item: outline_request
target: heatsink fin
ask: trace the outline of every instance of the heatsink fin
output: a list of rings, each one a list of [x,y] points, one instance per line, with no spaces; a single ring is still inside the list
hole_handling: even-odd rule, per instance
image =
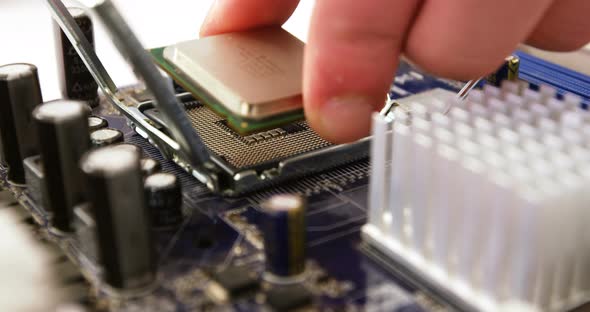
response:
[[[449,99],[432,103],[410,103],[411,114],[399,113],[393,122],[379,114],[373,115],[372,170],[370,186],[368,223],[363,227],[363,238],[371,246],[419,276],[431,286],[439,289],[473,309],[485,311],[566,310],[588,301],[590,292],[590,231],[587,226],[590,222],[590,193],[585,189],[590,182],[590,119],[587,112],[579,108],[581,99],[571,94],[557,100],[554,88],[544,86],[534,91],[513,82],[505,82],[501,88],[487,86],[483,90],[474,90],[464,102]],[[446,115],[444,108],[454,106]]]

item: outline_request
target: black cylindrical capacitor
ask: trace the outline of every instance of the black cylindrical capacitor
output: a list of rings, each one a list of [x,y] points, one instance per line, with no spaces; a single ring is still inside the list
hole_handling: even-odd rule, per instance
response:
[[[157,172],[161,170],[161,165],[158,161],[151,158],[142,158],[140,162],[143,175],[147,177],[148,176]]]
[[[151,214],[152,226],[160,228],[173,227],[181,223],[183,219],[182,209],[182,197],[181,186],[176,176],[169,173],[160,172],[148,176],[145,180],[144,184],[148,209]]]
[[[90,151],[81,159],[81,167],[85,176],[88,190],[87,195],[95,220],[100,261],[104,268],[104,277],[107,283],[115,288],[128,290],[142,288],[150,284],[154,279],[156,274],[154,244],[151,234],[149,217],[145,202],[145,196],[139,160],[140,156],[131,150],[109,146]]]
[[[92,107],[96,107],[99,103],[98,90],[98,85],[73,46],[65,34],[56,23],[54,22],[58,63],[62,93],[64,98],[85,101]],[[68,9],[75,21],[90,44],[94,47],[93,23],[89,16],[83,9],[73,7]]]
[[[90,149],[90,141],[88,135],[88,125],[87,120],[90,112],[88,106],[82,101],[58,100],[44,103],[34,111],[33,115],[39,135],[40,151],[45,179],[45,185],[47,197],[45,201],[47,205],[46,209],[53,212],[52,224],[56,229],[66,232],[71,231],[71,224],[74,207],[84,200],[84,193],[82,173],[79,166],[79,162],[84,153]]]
[[[301,276],[305,269],[306,247],[305,219],[306,207],[306,201],[304,197],[296,195],[285,194],[274,196],[262,204],[262,208],[264,213],[262,225],[262,229],[264,234],[264,243],[266,267],[265,277],[270,281],[275,282],[283,282],[296,281]]]
[[[93,147],[103,147],[109,145],[120,143],[124,142],[124,137],[123,133],[119,130],[111,128],[104,128],[97,130],[90,133],[90,137]]]
[[[89,130],[91,132],[104,128],[108,127],[108,121],[105,119],[101,117],[95,116],[91,116],[88,118]]]
[[[37,134],[34,130],[33,123],[31,116],[32,112],[36,106],[42,103],[42,98],[37,69],[34,65],[26,64],[11,64],[0,67],[0,132],[6,165],[8,166],[8,180],[13,183],[18,184],[25,184],[25,176],[23,162],[24,158],[38,154],[38,143]]]

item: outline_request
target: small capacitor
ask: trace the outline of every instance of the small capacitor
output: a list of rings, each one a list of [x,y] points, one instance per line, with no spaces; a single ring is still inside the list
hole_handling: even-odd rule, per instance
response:
[[[79,162],[83,154],[90,150],[90,141],[88,135],[88,126],[87,119],[90,112],[87,105],[82,101],[58,100],[45,103],[38,107],[32,114],[38,131],[40,146],[40,151],[45,180],[45,185],[47,197],[45,201],[47,205],[46,209],[53,212],[52,225],[57,229],[64,232],[70,232],[74,206],[84,201],[84,193],[82,173],[79,166]]]
[[[266,267],[265,277],[272,282],[285,283],[301,280],[302,273],[305,271],[306,247],[306,228],[305,223],[306,205],[306,199],[298,195],[285,194],[274,196],[262,204],[262,208],[264,213],[262,225],[262,229],[264,234],[264,244]]]
[[[99,106],[98,85],[73,46],[65,34],[60,28],[58,24],[54,22],[58,63],[62,93],[63,97],[69,99],[85,101],[91,107]],[[68,10],[93,49],[94,45],[93,23],[89,16],[83,9],[71,6]]]
[[[154,281],[156,274],[154,244],[150,229],[150,224],[148,212],[146,208],[144,190],[138,154],[129,149],[107,146],[90,151],[82,159],[80,164],[86,180],[88,201],[95,219],[100,263],[104,266],[104,280],[114,288],[127,290],[142,289]]]
[[[151,158],[142,158],[140,161],[142,173],[146,177],[155,173],[161,170],[161,165],[158,161]]]
[[[104,128],[91,132],[90,137],[93,147],[103,147],[109,145],[120,143],[124,142],[124,137],[123,133],[119,130],[111,128]]]
[[[34,65],[26,64],[11,64],[0,67],[0,133],[2,144],[4,151],[4,160],[9,169],[7,177],[8,181],[12,183],[21,185],[25,183],[25,175],[23,161],[25,158],[38,154],[38,141],[37,134],[34,130],[33,123],[31,115],[36,106],[42,103],[42,98],[37,69]]]
[[[518,79],[519,73],[520,59],[514,55],[509,55],[504,61],[500,67],[493,73],[486,77],[487,82],[490,84],[498,87],[501,86],[502,82],[507,80],[510,81],[514,81]]]
[[[91,132],[104,128],[108,127],[108,121],[105,119],[101,117],[95,116],[91,116],[88,118],[89,130]]]
[[[159,228],[174,227],[181,223],[183,219],[182,209],[182,195],[181,186],[177,178],[174,174],[159,172],[148,176],[145,180],[144,185],[146,196],[147,207],[151,214],[152,226]]]

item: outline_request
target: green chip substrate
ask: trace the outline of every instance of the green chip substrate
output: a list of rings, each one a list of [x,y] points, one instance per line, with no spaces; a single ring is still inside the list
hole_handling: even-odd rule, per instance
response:
[[[170,75],[170,77],[199,100],[216,113],[227,119],[228,125],[241,135],[245,135],[275,128],[304,119],[304,115],[303,110],[298,110],[273,116],[268,118],[257,120],[243,118],[233,114],[222,105],[218,104],[215,100],[203,92],[194,87],[176,71],[175,67],[164,58],[163,52],[166,47],[161,47],[149,50],[153,58],[157,65]]]

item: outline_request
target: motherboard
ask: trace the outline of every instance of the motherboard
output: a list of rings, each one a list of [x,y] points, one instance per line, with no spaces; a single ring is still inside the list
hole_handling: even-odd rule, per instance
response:
[[[367,221],[367,204],[370,164],[369,159],[364,159],[238,197],[225,197],[214,194],[205,186],[172,161],[163,157],[156,147],[132,130],[126,119],[103,102],[94,110],[94,114],[105,119],[110,127],[124,133],[124,142],[141,147],[144,158],[150,158],[160,163],[162,171],[176,175],[182,184],[182,222],[173,228],[152,228],[153,240],[156,247],[157,278],[146,288],[132,293],[119,293],[104,282],[100,263],[97,257],[97,246],[91,217],[80,212],[75,215],[73,234],[65,235],[51,228],[51,213],[44,209],[31,186],[16,186],[6,182],[6,170],[2,168],[2,184],[34,218],[37,238],[59,246],[63,252],[78,268],[87,281],[88,291],[83,301],[88,310],[137,311],[282,311],[291,310],[314,311],[433,311],[461,309],[428,287],[423,287],[404,272],[369,249],[361,237],[361,229]],[[262,218],[261,203],[278,194],[299,194],[307,197],[305,278],[299,283],[284,285],[273,285],[261,277],[265,269],[264,239],[260,224]],[[456,92],[462,87],[460,83],[433,77],[402,62],[390,92],[391,99],[399,99],[438,88]],[[584,78],[577,81],[588,86],[590,79],[560,67],[558,75],[552,70],[550,75],[539,74],[546,68],[555,69],[554,65],[518,51],[522,64],[521,77],[534,85],[540,81],[546,84],[553,82],[559,93],[577,91],[562,79]],[[130,96],[147,97],[140,87],[130,87],[125,90]],[[183,97],[188,111],[197,109],[201,105],[190,97]],[[229,294],[221,300],[213,294],[218,287]],[[235,136],[231,129],[221,127],[217,130],[229,136]],[[587,102],[590,98],[585,94],[581,94]]]
[[[373,135],[349,144],[335,145],[319,137],[303,118],[300,105],[293,109],[270,91],[268,97],[285,106],[275,115],[234,116],[219,98],[250,91],[241,80],[232,92],[212,94],[210,72],[186,74],[163,55],[164,48],[143,49],[110,7],[98,7],[98,14],[111,23],[114,40],[118,44],[146,84],[116,88],[92,52],[92,23],[83,10],[66,10],[61,1],[49,0],[56,18],[60,43],[64,99],[42,103],[36,66],[24,63],[0,66],[0,207],[27,230],[47,254],[43,259],[65,295],[46,301],[46,310],[67,311],[400,311],[585,311],[588,300],[586,278],[573,274],[585,271],[590,254],[571,242],[587,239],[580,216],[587,216],[573,194],[587,200],[579,182],[590,177],[590,168],[579,174],[574,171],[590,158],[586,136],[590,135],[590,77],[517,50],[495,74],[468,83],[435,77],[402,59],[388,93],[384,109],[373,116]],[[567,197],[554,190],[557,207],[569,207],[566,214],[580,232],[560,230],[564,218],[547,213],[552,235],[529,233],[537,219],[533,208],[525,211],[530,218],[500,219],[498,210],[509,216],[513,211],[499,199],[509,198],[520,213],[508,176],[499,174],[488,180],[470,175],[469,170],[513,160],[512,164],[495,168],[517,180],[540,183],[527,176],[532,166],[551,189],[552,165],[560,170]],[[469,219],[452,209],[449,193],[472,200],[468,208],[490,205],[489,218]],[[560,252],[545,259],[542,251],[528,249],[526,238],[550,237],[546,245]],[[527,267],[531,263],[541,271],[559,271],[554,282],[552,273],[538,273],[549,282],[532,284]],[[463,246],[462,238],[483,249],[482,254],[453,252],[452,244]],[[486,188],[498,191],[499,196],[464,197]],[[458,159],[468,159],[468,169],[443,165]],[[470,229],[447,243],[448,231]],[[186,45],[199,51],[209,43],[193,42]],[[301,99],[289,89],[279,96]],[[464,271],[468,283],[453,278],[462,275],[453,270]],[[163,79],[156,63],[171,76]],[[268,33],[283,37],[283,31],[263,30]],[[547,146],[560,151],[544,156]],[[504,248],[513,258],[501,258]],[[537,162],[527,164],[530,154]],[[571,270],[562,263],[574,263]],[[496,283],[496,274],[505,280]]]

